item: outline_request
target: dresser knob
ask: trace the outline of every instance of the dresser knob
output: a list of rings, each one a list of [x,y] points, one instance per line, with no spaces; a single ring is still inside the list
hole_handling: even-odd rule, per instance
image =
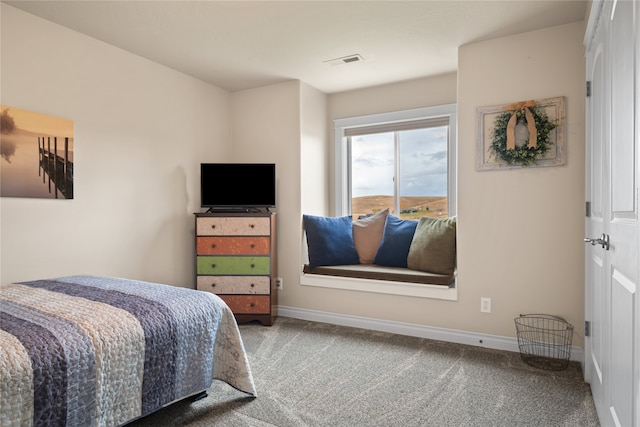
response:
[[[255,267],[255,264],[251,264],[250,267],[253,268]]]
[[[250,224],[249,227],[253,229],[255,227],[254,224]]]
[[[255,248],[255,244],[251,243],[253,244],[250,244],[250,248],[253,248],[251,249]]]
[[[213,223],[211,226],[212,229],[215,229],[216,227],[215,223],[214,225]]]
[[[255,303],[251,302],[250,305],[250,307],[254,307],[255,305]]]
[[[211,266],[212,268],[216,268],[216,264],[214,263],[212,263]]]
[[[212,288],[216,287],[216,283],[212,283],[211,286]]]
[[[212,244],[211,247],[213,249],[217,248],[216,247],[216,244]]]
[[[255,285],[256,284],[252,283],[250,285],[251,288],[255,287]]]

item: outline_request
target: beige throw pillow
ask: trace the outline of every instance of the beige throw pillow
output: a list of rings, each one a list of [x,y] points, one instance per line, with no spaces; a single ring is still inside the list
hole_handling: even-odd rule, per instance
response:
[[[413,237],[407,260],[407,266],[411,269],[440,274],[453,275],[456,265],[456,218],[452,217],[444,219],[439,219],[424,217],[420,219]]]
[[[372,264],[375,257],[383,235],[386,220],[389,210],[386,209],[373,215],[353,222],[353,236],[354,242],[359,258],[361,264]]]

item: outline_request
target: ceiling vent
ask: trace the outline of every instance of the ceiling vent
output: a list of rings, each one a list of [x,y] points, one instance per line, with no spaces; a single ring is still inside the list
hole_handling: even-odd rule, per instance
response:
[[[333,66],[346,64],[363,61],[365,59],[359,54],[355,54],[343,57],[325,61],[324,62],[329,64]]]

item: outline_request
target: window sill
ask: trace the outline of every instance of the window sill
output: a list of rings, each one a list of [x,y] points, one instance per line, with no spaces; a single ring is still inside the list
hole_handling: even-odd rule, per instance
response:
[[[346,277],[328,276],[322,275],[301,273],[300,280],[301,285],[366,292],[425,298],[447,300],[454,301],[458,301],[458,292],[456,287],[446,287],[439,285],[433,285],[417,284],[393,281],[374,280]]]

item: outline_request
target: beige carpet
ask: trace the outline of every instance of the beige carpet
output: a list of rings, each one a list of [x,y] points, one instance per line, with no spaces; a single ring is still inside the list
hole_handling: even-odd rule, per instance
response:
[[[421,426],[567,426],[586,427],[599,425],[588,383],[584,383],[580,365],[574,362],[563,371],[547,371],[532,367],[522,361],[519,354],[475,347],[281,317],[270,327],[253,324],[240,325],[259,396],[253,399],[223,383],[215,381],[206,398],[195,402],[182,401],[131,424],[135,426],[293,426]]]

